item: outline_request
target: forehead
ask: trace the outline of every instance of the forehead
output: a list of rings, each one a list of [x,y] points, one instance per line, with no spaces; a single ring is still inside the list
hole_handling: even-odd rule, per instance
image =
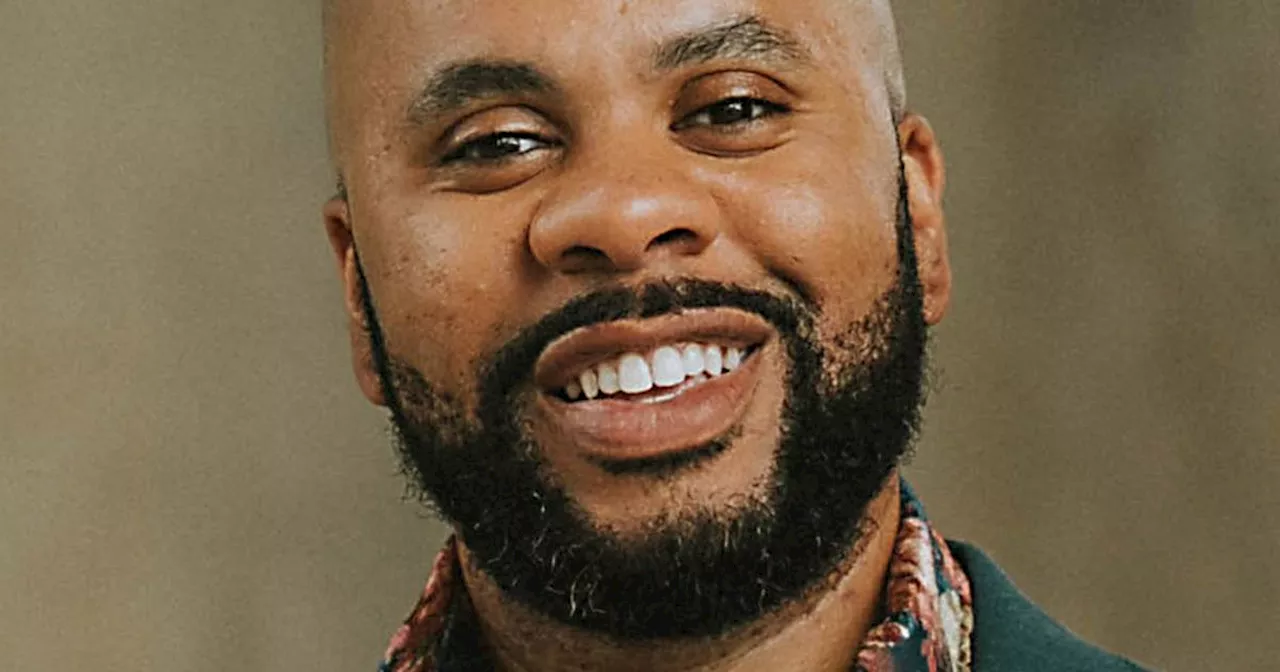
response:
[[[448,64],[484,59],[511,60],[535,64],[542,71],[567,80],[588,78],[589,73],[612,82],[624,74],[637,74],[651,63],[655,46],[680,35],[747,18],[757,19],[795,39],[820,70],[838,75],[874,64],[883,38],[880,13],[863,0],[519,0],[331,0],[336,3],[327,25],[330,104],[367,106],[404,96]]]
[[[603,50],[616,53],[637,42],[660,39],[666,35],[694,30],[704,25],[736,17],[757,16],[817,39],[835,37],[859,23],[863,2],[855,0],[519,0],[331,0],[340,40],[353,37],[362,49],[415,44],[421,51],[443,59],[513,51],[547,55],[589,54],[598,58]]]

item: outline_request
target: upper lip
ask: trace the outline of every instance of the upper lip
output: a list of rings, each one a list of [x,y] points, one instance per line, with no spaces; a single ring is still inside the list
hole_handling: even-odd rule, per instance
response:
[[[744,348],[762,344],[774,333],[769,323],[752,313],[730,308],[687,309],[681,313],[643,319],[625,319],[577,329],[552,342],[540,355],[534,367],[534,383],[544,390],[556,390],[566,385],[587,367],[627,352],[646,353],[655,347],[685,342],[701,342]]]

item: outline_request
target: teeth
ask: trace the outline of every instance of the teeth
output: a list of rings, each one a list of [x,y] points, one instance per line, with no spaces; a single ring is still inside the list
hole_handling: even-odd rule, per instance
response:
[[[664,346],[654,351],[651,358],[651,367],[653,383],[660,387],[670,387],[680,384],[686,378],[682,359],[680,354],[674,347]]]
[[[636,353],[626,353],[617,359],[603,362],[582,372],[577,379],[566,384],[563,393],[568,400],[576,401],[584,397],[589,400],[618,393],[637,394],[645,392],[655,387],[668,388],[683,384],[688,377],[696,377],[700,380],[703,373],[712,378],[739,369],[745,355],[742,348],[690,343],[658,347],[646,357]]]
[[[579,383],[587,399],[593,399],[598,395],[600,390],[595,370],[589,369],[580,374]]]
[[[618,370],[614,363],[610,362],[605,362],[598,365],[597,370],[597,376],[599,391],[605,394],[615,394],[621,390],[619,379]]]
[[[649,364],[640,356],[633,352],[627,352],[618,362],[618,387],[628,394],[637,394],[653,388],[653,376],[649,374]]]
[[[741,363],[742,359],[742,352],[739,348],[731,347],[726,350],[723,364],[726,371],[731,371],[736,370]]]
[[[721,375],[722,370],[722,352],[719,346],[713,345],[707,345],[704,350],[704,364],[705,372],[713,377]]]
[[[683,372],[687,376],[692,376],[697,375],[703,372],[705,367],[703,353],[703,349],[697,344],[690,344],[684,347],[682,355]]]
[[[621,390],[626,393],[633,394],[644,392],[652,388],[653,384],[649,366],[639,354],[628,353],[619,360],[619,381]]]

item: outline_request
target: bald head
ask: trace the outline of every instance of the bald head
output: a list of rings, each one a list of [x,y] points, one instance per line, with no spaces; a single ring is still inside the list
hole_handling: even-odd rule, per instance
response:
[[[851,3],[864,6],[866,15],[870,20],[866,22],[868,33],[872,38],[871,42],[875,60],[879,63],[882,70],[895,119],[900,119],[906,110],[906,94],[905,79],[895,21],[889,0],[838,0],[847,3]]]

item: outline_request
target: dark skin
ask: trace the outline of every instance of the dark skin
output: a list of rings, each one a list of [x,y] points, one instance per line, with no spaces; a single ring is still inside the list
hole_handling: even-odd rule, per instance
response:
[[[864,316],[895,279],[898,157],[902,156],[927,323],[940,322],[948,303],[951,283],[941,202],[945,171],[936,138],[924,118],[902,111],[896,48],[886,3],[825,0],[673,0],[570,2],[563,0],[365,3],[337,1],[329,13],[327,62],[333,151],[346,190],[323,207],[327,230],[344,282],[357,380],[371,402],[385,406],[359,298],[362,264],[390,351],[465,405],[476,403],[476,365],[531,323],[583,292],[670,277],[691,277],[809,298],[822,308],[819,334],[835,334]],[[564,626],[507,600],[484,574],[464,566],[465,582],[489,645],[502,669],[844,670],[874,618],[897,527],[898,491],[894,478],[866,511],[873,530],[825,591],[715,641],[673,641],[658,646],[621,643]],[[551,470],[595,524],[624,535],[639,533],[647,521],[692,502],[713,508],[752,492],[772,468],[786,363],[776,348],[763,348],[756,383],[732,449],[704,468],[649,479],[616,477],[583,459],[552,421],[533,412],[528,419]]]

